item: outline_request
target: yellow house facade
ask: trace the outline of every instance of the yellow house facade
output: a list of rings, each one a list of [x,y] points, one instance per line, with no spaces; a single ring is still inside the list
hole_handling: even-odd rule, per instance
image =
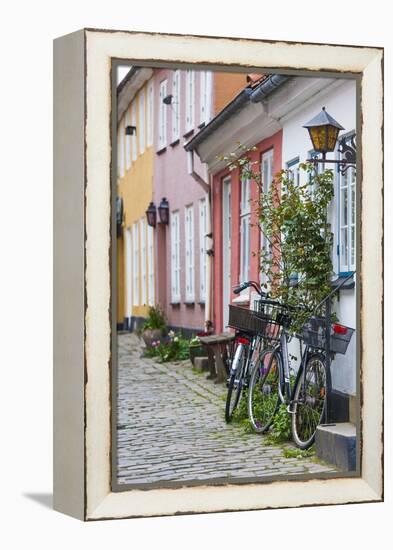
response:
[[[134,329],[147,315],[149,306],[154,304],[155,297],[154,228],[147,224],[146,211],[152,199],[153,189],[153,118],[154,110],[153,100],[154,96],[152,70],[133,67],[118,87],[118,120],[117,147],[118,165],[117,194],[122,213],[117,241],[117,280],[118,284],[117,301],[117,321],[119,329]]]

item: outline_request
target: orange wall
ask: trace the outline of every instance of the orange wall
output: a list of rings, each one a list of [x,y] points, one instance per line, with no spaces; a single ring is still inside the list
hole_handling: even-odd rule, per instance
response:
[[[214,94],[213,103],[214,115],[223,109],[247,84],[246,77],[246,73],[229,73],[219,72],[214,74]]]

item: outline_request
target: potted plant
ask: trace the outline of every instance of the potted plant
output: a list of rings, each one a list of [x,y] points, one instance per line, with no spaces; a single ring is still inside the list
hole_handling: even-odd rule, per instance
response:
[[[154,342],[160,341],[165,331],[166,327],[166,321],[165,316],[163,312],[159,306],[150,306],[148,311],[148,315],[147,319],[143,325],[142,328],[141,336],[147,348],[151,348],[153,340]]]
[[[206,347],[202,344],[200,340],[200,336],[207,336],[211,334],[207,332],[200,332],[190,340],[189,345],[189,354],[191,362],[194,366],[195,357],[207,357]]]

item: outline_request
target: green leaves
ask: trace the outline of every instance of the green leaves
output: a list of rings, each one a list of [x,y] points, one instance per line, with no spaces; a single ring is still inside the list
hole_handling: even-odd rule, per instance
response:
[[[319,174],[311,163],[301,163],[299,167],[301,184],[297,185],[289,170],[282,170],[276,175],[268,193],[264,193],[261,174],[255,170],[249,153],[256,149],[244,147],[239,141],[235,153],[221,159],[227,159],[233,169],[238,168],[241,175],[257,183],[260,190],[259,201],[254,205],[266,247],[260,251],[260,270],[266,282],[264,286],[277,298],[288,304],[300,309],[294,316],[292,330],[298,330],[307,318],[309,313],[330,291],[330,280],[332,273],[331,253],[333,238],[327,219],[327,213],[329,205],[334,196],[333,171],[328,169]],[[293,283],[293,273],[298,273],[297,284]]]

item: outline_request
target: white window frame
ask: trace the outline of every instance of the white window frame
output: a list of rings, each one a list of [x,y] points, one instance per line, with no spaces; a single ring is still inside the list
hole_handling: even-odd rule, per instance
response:
[[[181,299],[180,278],[180,214],[178,210],[171,213],[171,303],[179,303]]]
[[[141,218],[139,223],[140,225],[140,240],[141,250],[140,254],[141,268],[141,305],[147,305],[147,243],[146,226],[146,222],[145,218]]]
[[[337,203],[338,211],[337,215],[338,221],[338,245],[337,250],[338,254],[339,274],[343,275],[356,270],[356,172],[354,167],[349,167],[344,174],[338,173],[338,198]],[[347,141],[354,135],[352,134],[343,138],[340,142]]]
[[[133,306],[139,306],[139,239],[138,222],[135,222],[132,226],[132,279],[133,277],[132,284]]]
[[[299,186],[300,182],[300,170],[299,166],[300,164],[300,160],[299,156],[287,161],[286,164],[286,169],[288,170],[289,174],[289,179],[298,186]]]
[[[211,101],[212,75],[211,71],[200,71],[200,120],[200,124],[207,124],[211,117]]]
[[[181,74],[180,70],[176,70],[173,74],[172,95],[172,142],[177,141],[180,137],[180,104],[181,82]]]
[[[121,178],[123,178],[125,174],[125,121],[124,117],[123,117],[120,122],[119,129],[119,141],[118,145],[119,151],[119,173]]]
[[[146,138],[145,129],[146,128],[145,121],[145,92],[143,88],[138,95],[139,117],[138,131],[139,141],[139,154],[143,154],[145,150],[145,142]]]
[[[194,233],[194,210],[193,205],[185,206],[185,259],[186,281],[185,292],[186,302],[194,302],[195,298],[195,256]]]
[[[208,199],[204,198],[199,200],[199,237],[200,259],[200,284],[199,286],[200,302],[204,303],[206,299],[207,270],[206,238],[207,228],[207,200]]]
[[[134,132],[131,137],[132,147],[132,159],[134,162],[137,158],[138,151],[137,150],[137,139],[135,131],[135,127],[136,128],[136,132],[138,132],[137,123],[137,116],[136,103],[135,99],[134,99],[131,104],[131,124],[134,128]]]
[[[132,164],[131,155],[131,136],[129,135],[125,135],[125,164],[126,170],[130,169]],[[128,107],[125,114],[125,125],[124,132],[125,134],[125,129],[126,127],[131,125],[131,121],[130,110]]]
[[[251,195],[251,180],[243,176],[242,175],[240,189],[241,187],[240,218],[240,265],[239,282],[242,283],[249,280],[250,260],[250,231],[251,209],[250,201]]]
[[[121,177],[120,154],[120,138],[121,124],[119,124],[117,130],[117,177],[119,178]]]
[[[194,129],[195,123],[195,70],[186,69],[186,97],[185,120],[185,131],[186,133]]]
[[[154,87],[153,80],[148,81],[147,94],[147,119],[146,123],[147,129],[147,147],[152,146],[153,142],[153,131],[154,125],[153,127],[154,113]]]
[[[167,96],[167,80],[165,80],[160,83],[159,98],[159,107],[158,138],[158,150],[160,150],[167,146],[167,105],[163,103],[163,99]]]
[[[273,179],[273,169],[274,153],[274,149],[269,149],[262,154],[261,161],[262,187],[262,193],[269,193],[270,191]],[[260,235],[260,247],[262,251],[267,249],[270,251],[269,255],[270,259],[272,254],[269,241],[261,230]],[[261,276],[260,278],[261,284],[267,284],[267,279],[263,272],[261,272]]]
[[[148,260],[148,305],[152,306],[155,302],[154,273],[155,266],[154,265],[154,231],[153,227],[148,225],[147,228],[147,238]]]

